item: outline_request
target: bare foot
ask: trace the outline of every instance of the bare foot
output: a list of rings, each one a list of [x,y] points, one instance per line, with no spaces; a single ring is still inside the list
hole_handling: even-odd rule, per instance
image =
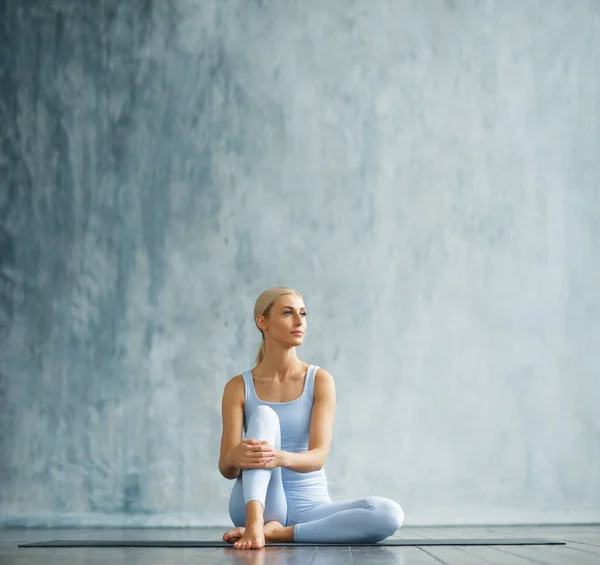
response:
[[[275,533],[283,527],[283,525],[277,521],[273,520],[265,523],[264,527],[264,531],[265,541],[268,542],[272,541],[271,538],[273,535]]]
[[[267,543],[285,543],[294,542],[294,532],[295,528],[293,525],[285,527],[280,523],[276,521],[271,521],[266,524],[264,529],[265,535],[265,539]]]
[[[281,523],[273,520],[264,524],[264,529],[265,543],[275,541],[271,538],[277,539],[276,534],[281,531],[284,527]],[[224,533],[222,540],[227,542],[233,544],[241,538],[245,532],[245,527],[237,527]]]
[[[259,549],[265,546],[265,542],[264,527],[262,523],[257,523],[252,525],[248,525],[245,530],[240,539],[234,543],[234,548],[239,549]]]
[[[224,533],[222,540],[232,544],[242,537],[245,531],[245,527],[237,527]]]

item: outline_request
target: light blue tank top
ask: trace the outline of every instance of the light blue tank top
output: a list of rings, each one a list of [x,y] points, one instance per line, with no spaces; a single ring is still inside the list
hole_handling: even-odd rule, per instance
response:
[[[243,427],[244,433],[244,439],[247,429],[247,423],[253,410],[260,405],[266,405],[270,407],[277,413],[280,422],[281,442],[281,450],[298,453],[308,451],[309,435],[313,402],[314,382],[316,373],[319,367],[311,364],[306,373],[303,392],[297,399],[287,402],[269,402],[258,399],[250,369],[242,373],[245,386],[245,397]],[[328,499],[327,483],[324,469],[307,473],[299,473],[282,467],[282,480],[288,496],[293,495],[292,491],[297,487],[309,498]]]

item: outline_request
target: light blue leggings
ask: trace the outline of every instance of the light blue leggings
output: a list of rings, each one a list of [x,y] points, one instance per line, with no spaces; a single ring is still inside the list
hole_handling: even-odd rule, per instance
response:
[[[393,500],[378,496],[365,497],[334,502],[320,501],[302,511],[294,526],[294,542],[304,542],[376,543],[388,537],[401,527],[404,516],[402,508]],[[245,469],[236,480],[230,497],[229,510],[230,516],[235,526],[245,525],[246,505],[251,500],[259,500],[264,508],[264,522],[275,520],[286,526],[288,521],[288,511],[286,497],[281,474],[281,467],[273,469]],[[281,449],[279,417],[273,409],[265,405],[260,405],[253,412],[248,424],[246,438],[269,442],[277,450]]]

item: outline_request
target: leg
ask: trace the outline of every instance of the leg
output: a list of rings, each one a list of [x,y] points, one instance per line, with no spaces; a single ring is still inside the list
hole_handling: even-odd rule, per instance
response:
[[[243,546],[258,548],[264,546],[264,538],[272,528],[273,524],[263,532],[263,523],[274,522],[279,525],[285,524],[287,519],[287,503],[281,475],[281,468],[273,469],[245,469],[237,479],[231,494],[229,508],[230,517],[237,528],[226,533],[223,539],[235,543],[236,549]],[[276,449],[281,449],[281,442],[279,420],[274,410],[267,406],[262,405],[257,407],[249,419],[247,433],[248,438],[268,441]],[[255,538],[256,543],[247,544],[250,538]],[[244,523],[247,528],[240,528]]]
[[[404,516],[402,508],[393,500],[378,496],[368,497],[328,503],[319,505],[303,514],[300,522],[294,526],[294,542],[349,542],[375,543],[388,537],[401,527]]]
[[[287,504],[285,504],[285,515],[282,511],[285,498],[281,478],[281,468],[273,469],[247,469],[242,471],[243,496],[245,505],[254,500],[259,501],[267,514],[266,503],[267,494],[271,494],[274,498],[272,502],[274,507],[269,509],[271,513],[275,512],[276,516],[270,519],[286,520],[287,514]],[[268,406],[263,405],[256,407],[249,420],[247,431],[247,437],[263,441],[267,441],[277,450],[281,449],[281,439],[279,419],[276,412]],[[277,481],[272,481],[273,477]]]
[[[276,468],[271,470],[271,479],[268,486],[265,499],[264,516],[265,523],[271,521],[276,521],[282,524],[286,524],[287,514],[287,503],[281,475],[281,468]],[[241,476],[237,478],[232,490],[229,503],[229,512],[231,520],[235,526],[244,526],[246,521],[246,504],[244,503],[243,486],[243,478]]]

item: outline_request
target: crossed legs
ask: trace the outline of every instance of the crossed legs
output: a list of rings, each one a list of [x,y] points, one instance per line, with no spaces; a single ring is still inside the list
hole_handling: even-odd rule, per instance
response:
[[[281,468],[243,470],[233,487],[229,507],[230,516],[236,528],[226,533],[223,539],[234,543],[235,548],[258,548],[269,542],[302,542],[375,543],[389,537],[402,525],[404,514],[401,507],[394,501],[385,497],[375,496],[332,502],[318,503],[297,517],[295,525],[287,526],[287,504],[281,476]],[[279,420],[275,410],[262,404],[256,408],[248,421],[247,437],[271,443],[275,449],[281,449]],[[241,527],[245,522],[246,528]]]

